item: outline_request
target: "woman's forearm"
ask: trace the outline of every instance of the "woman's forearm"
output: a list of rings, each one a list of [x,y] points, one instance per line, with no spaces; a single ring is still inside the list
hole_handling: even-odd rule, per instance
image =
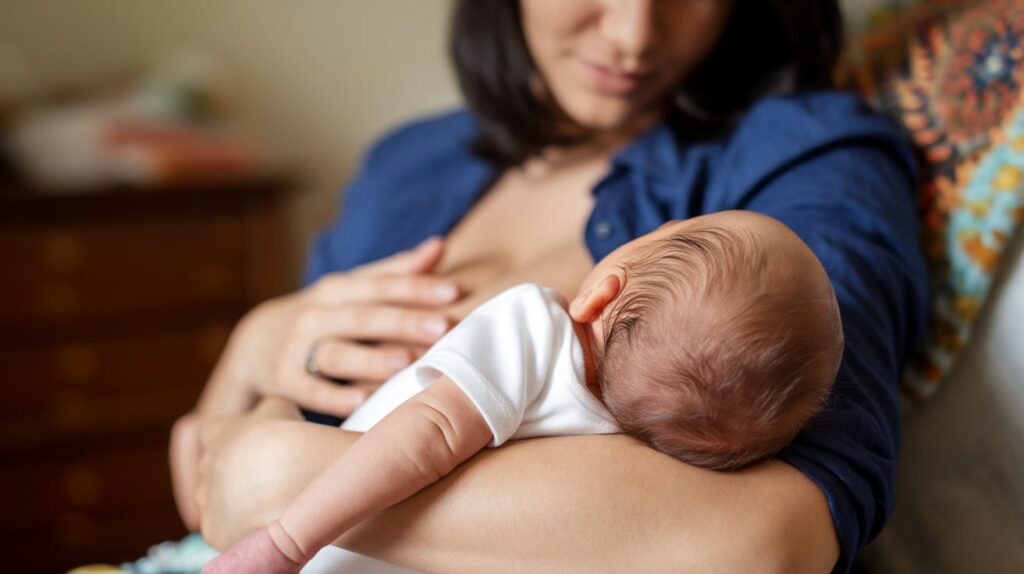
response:
[[[345,548],[419,570],[451,572],[623,572],[828,572],[838,557],[838,545],[823,493],[803,475],[785,463],[773,462],[738,473],[716,473],[687,466],[620,436],[586,436],[518,441],[500,449],[489,449],[472,458],[446,478],[354,528],[336,543]],[[280,464],[292,465],[285,479],[261,483],[275,493],[258,495],[264,506],[250,528],[267,519],[267,500],[277,500],[281,507],[349,445],[356,435],[326,427],[289,422],[287,437],[278,430],[272,440],[286,449],[264,449],[263,464],[274,466],[274,453],[281,455]]]
[[[346,548],[425,571],[462,572],[829,572],[838,556],[838,546],[823,493],[795,469],[777,462],[738,474],[715,473],[684,465],[624,437],[590,436],[522,441],[503,449],[484,451],[444,481],[372,520],[339,541]]]
[[[239,348],[246,338],[251,336],[248,331],[252,330],[252,325],[260,320],[259,315],[273,303],[267,302],[251,311],[240,321],[231,334],[194,408],[194,412],[203,420],[241,415],[251,409],[258,399],[253,381],[246,379],[252,376],[243,373],[241,367],[250,365],[253,360],[239,360],[238,354]]]

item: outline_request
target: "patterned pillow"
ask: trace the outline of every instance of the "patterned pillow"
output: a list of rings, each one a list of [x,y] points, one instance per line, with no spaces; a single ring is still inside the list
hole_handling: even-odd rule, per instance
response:
[[[1003,252],[1024,218],[1024,30],[1024,0],[983,0],[951,11],[952,2],[930,2],[899,23],[909,34],[909,48],[899,57],[893,47],[900,34],[889,29],[874,46],[879,50],[847,68],[848,76],[885,112],[906,126],[921,156],[920,204],[924,225],[924,244],[931,275],[931,325],[927,341],[908,369],[904,387],[912,403],[932,395],[970,335],[972,323],[988,297]]]
[[[840,85],[854,89],[869,97],[876,94],[880,86],[890,82],[893,78],[904,74],[908,51],[908,44],[912,43],[915,32],[921,28],[938,20],[943,16],[960,8],[970,0],[840,0],[848,38],[846,49],[838,70],[838,80]]]

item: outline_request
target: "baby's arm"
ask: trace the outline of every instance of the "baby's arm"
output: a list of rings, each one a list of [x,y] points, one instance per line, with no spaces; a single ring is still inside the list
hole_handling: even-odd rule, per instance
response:
[[[360,438],[337,460],[311,483],[284,511],[279,519],[266,528],[245,538],[204,569],[204,574],[223,572],[296,572],[319,550],[364,519],[410,496],[448,474],[458,465],[486,446],[492,439],[492,433],[479,412],[466,395],[448,377],[442,376],[439,381],[401,405]]]

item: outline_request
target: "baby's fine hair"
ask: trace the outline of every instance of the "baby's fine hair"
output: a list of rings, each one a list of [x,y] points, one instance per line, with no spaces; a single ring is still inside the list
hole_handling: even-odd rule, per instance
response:
[[[598,376],[604,402],[625,433],[683,462],[716,470],[735,470],[775,455],[824,406],[841,359],[844,342],[838,308],[828,277],[808,248],[803,262],[773,250],[747,229],[702,225],[663,239],[645,257],[624,267],[625,283],[605,321],[605,345]]]

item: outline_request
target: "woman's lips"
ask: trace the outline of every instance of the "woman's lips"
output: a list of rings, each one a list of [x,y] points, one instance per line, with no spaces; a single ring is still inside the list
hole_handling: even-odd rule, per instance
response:
[[[601,91],[618,95],[627,94],[636,91],[641,84],[650,76],[650,72],[626,72],[581,59],[580,61],[587,74],[588,78],[594,87]]]

